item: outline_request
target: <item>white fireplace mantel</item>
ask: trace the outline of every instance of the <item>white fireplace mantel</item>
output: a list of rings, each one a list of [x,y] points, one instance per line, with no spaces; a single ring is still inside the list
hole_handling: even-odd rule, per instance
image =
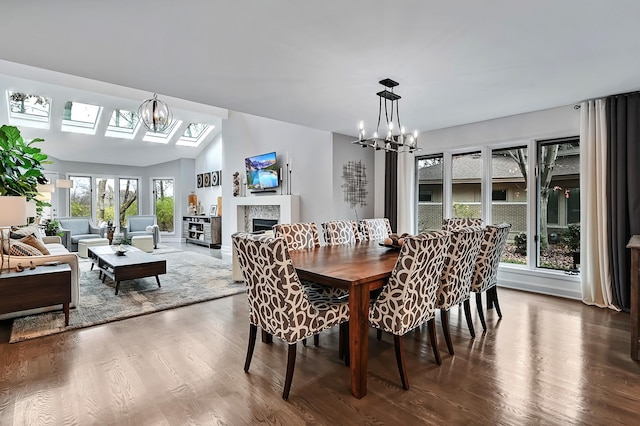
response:
[[[300,221],[300,195],[263,195],[260,196],[233,197],[230,201],[230,213],[229,217],[231,221],[230,226],[231,232],[240,231],[250,231],[244,227],[245,217],[245,207],[250,206],[279,206],[279,214],[278,223],[295,223]]]

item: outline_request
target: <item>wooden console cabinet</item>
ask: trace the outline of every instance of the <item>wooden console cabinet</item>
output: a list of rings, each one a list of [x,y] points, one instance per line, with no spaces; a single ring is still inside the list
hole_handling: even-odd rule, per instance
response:
[[[191,242],[196,244],[205,245],[211,248],[220,248],[221,244],[221,216],[201,216],[195,215],[193,216],[183,216],[183,235],[187,243]]]
[[[634,360],[640,360],[640,347],[639,343],[640,325],[640,295],[639,291],[640,283],[640,235],[633,235],[629,241],[626,247],[631,249],[631,260],[630,275],[631,283],[630,306],[631,328],[631,358]]]
[[[0,273],[0,314],[8,313],[61,304],[65,315],[65,325],[69,326],[69,305],[71,301],[71,267],[67,264],[62,264],[55,266],[38,266],[32,270],[28,268],[21,272]]]

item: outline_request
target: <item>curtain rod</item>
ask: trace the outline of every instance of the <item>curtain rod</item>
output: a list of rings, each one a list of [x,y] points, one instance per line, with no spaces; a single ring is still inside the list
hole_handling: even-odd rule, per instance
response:
[[[640,89],[635,91],[628,92],[624,93],[620,93],[611,95],[603,96],[605,97],[586,99],[580,103],[592,100],[607,98],[612,97],[618,97],[627,96],[635,94],[640,94]],[[580,109],[580,104],[575,104],[573,109]]]

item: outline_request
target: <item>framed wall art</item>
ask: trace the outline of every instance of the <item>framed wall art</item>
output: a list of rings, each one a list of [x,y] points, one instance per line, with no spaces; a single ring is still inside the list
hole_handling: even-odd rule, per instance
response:
[[[212,186],[211,183],[211,174],[209,173],[204,173],[203,176],[203,185],[204,187],[208,187]]]
[[[197,184],[197,188],[202,188],[203,186],[203,174],[197,174],[196,177]]]

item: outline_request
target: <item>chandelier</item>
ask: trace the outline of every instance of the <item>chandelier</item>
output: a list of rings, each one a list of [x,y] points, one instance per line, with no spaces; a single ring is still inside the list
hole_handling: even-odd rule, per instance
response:
[[[173,119],[172,117],[172,113],[167,104],[163,101],[158,99],[155,93],[152,98],[145,100],[140,106],[138,110],[138,114],[144,125],[149,131],[156,133],[160,133],[167,129],[171,124]]]
[[[405,128],[401,126],[398,106],[398,102],[401,97],[393,92],[393,88],[400,84],[388,78],[378,82],[386,88],[378,93],[379,101],[379,109],[378,120],[376,130],[371,137],[366,137],[366,134],[363,121],[360,122],[358,140],[351,143],[361,145],[363,148],[370,147],[376,150],[382,150],[394,152],[412,152],[421,150],[417,145],[417,139],[418,133],[416,129],[413,133],[406,133]],[[382,117],[383,106],[384,104],[385,121],[387,129],[384,137],[379,137],[380,125]],[[395,125],[394,123],[394,113],[396,120]]]

